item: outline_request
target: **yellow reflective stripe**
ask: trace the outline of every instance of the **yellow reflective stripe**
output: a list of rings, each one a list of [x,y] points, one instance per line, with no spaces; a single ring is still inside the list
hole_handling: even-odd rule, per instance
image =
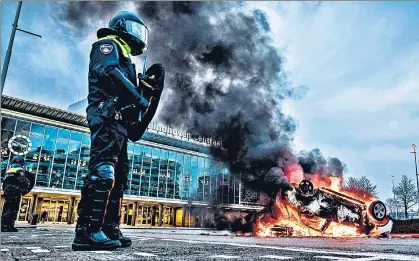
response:
[[[15,168],[11,168],[5,173],[7,174],[11,173],[15,173],[19,170],[23,170],[23,168],[19,167]]]
[[[115,38],[117,37],[113,35],[110,35],[99,39],[94,42],[95,43],[102,40],[109,39],[107,40],[112,40],[119,45],[121,49],[123,54],[125,57],[129,57],[128,51],[127,50],[123,44]],[[126,46],[129,48],[127,44]]]
[[[123,43],[123,45],[125,48],[127,52],[127,53],[131,53],[131,49],[128,44],[127,42],[126,42],[121,38],[118,39]]]

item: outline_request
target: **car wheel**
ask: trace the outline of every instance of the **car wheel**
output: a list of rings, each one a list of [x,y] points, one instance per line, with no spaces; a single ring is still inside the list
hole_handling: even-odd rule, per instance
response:
[[[387,211],[384,203],[380,201],[375,201],[371,203],[369,207],[369,214],[376,220],[381,221],[385,219],[387,215]]]
[[[314,187],[311,181],[307,180],[302,180],[299,185],[299,188],[303,195],[307,196],[312,194],[314,191]]]

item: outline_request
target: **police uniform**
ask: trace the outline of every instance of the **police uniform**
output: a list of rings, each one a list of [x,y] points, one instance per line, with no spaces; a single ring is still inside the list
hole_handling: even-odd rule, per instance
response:
[[[16,221],[19,209],[19,205],[22,197],[23,196],[30,192],[34,185],[35,181],[35,175],[32,173],[24,169],[24,160],[21,156],[17,156],[12,159],[12,167],[6,172],[5,177],[3,183],[4,197],[5,201],[2,214],[1,221],[1,232],[17,232],[17,230],[14,226]]]
[[[154,96],[162,91],[147,91],[148,96],[139,94],[137,87],[137,75],[135,67],[128,54],[141,54],[141,50],[131,48],[137,44],[130,34],[123,32],[117,28],[131,29],[138,31],[141,25],[145,26],[142,20],[130,12],[120,12],[111,19],[109,27],[98,31],[98,39],[92,46],[90,57],[88,82],[89,83],[88,106],[86,110],[88,123],[91,134],[91,145],[88,172],[81,191],[81,198],[78,208],[78,219],[76,227],[76,236],[72,245],[74,250],[101,249],[112,249],[119,246],[127,247],[131,245],[131,240],[123,236],[119,228],[123,193],[126,188],[129,169],[127,151],[128,134],[134,125],[138,130],[138,111],[145,112],[149,109],[153,110],[156,105],[150,106]],[[157,86],[155,81],[148,81],[151,86]],[[141,122],[141,129],[145,122]]]

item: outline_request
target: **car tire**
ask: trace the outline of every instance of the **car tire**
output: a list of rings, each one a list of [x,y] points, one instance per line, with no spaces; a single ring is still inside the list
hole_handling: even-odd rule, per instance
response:
[[[308,180],[304,179],[306,180],[302,180],[299,184],[299,189],[304,196],[308,196],[313,194],[314,190],[314,186],[312,182]]]
[[[373,201],[369,206],[368,211],[371,217],[372,216],[375,220],[379,221],[382,221],[386,219],[388,217],[387,214],[387,210],[384,203],[382,201],[376,200],[378,201]]]

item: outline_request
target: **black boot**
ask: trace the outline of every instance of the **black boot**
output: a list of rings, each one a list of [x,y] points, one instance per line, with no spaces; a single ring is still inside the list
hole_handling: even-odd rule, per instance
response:
[[[114,180],[114,170],[112,165],[104,163],[100,165],[95,171],[87,176],[81,192],[81,199],[78,208],[78,219],[76,227],[76,235],[72,245],[72,250],[105,250],[114,249],[121,246],[121,243],[117,240],[112,240],[105,235],[101,230],[106,210],[111,189],[112,189]]]
[[[87,227],[79,226],[79,224],[76,228],[76,236],[74,240],[72,245],[72,249],[76,251],[97,250],[109,250],[117,248],[121,246],[121,243],[117,240],[112,240],[107,237],[102,231],[94,232],[88,232]]]
[[[15,225],[3,224],[1,226],[1,232],[18,232],[18,229],[13,226]]]
[[[120,240],[122,247],[128,247],[132,245],[132,242],[130,238],[123,236],[119,226],[121,218],[121,210],[123,195],[123,187],[117,182],[110,195],[108,204],[104,223],[103,228],[104,233],[112,240]]]
[[[132,242],[130,238],[124,236],[120,230],[119,225],[115,224],[116,225],[104,225],[103,230],[103,231],[107,237],[108,236],[111,240],[118,240],[121,244],[122,247],[128,247],[132,245]]]

